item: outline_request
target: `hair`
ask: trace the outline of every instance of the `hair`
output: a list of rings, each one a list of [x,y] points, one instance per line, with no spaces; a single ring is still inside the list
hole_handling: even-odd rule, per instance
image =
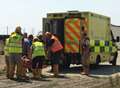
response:
[[[31,34],[27,37],[32,40],[33,40],[33,35]]]
[[[83,35],[84,37],[87,36],[87,33],[84,33]]]
[[[87,34],[88,33],[84,33],[83,35],[85,38],[85,39],[89,40],[89,38]]]
[[[45,36],[50,37],[52,37],[52,34],[50,32],[46,32],[45,35]]]
[[[39,35],[37,36],[39,40],[39,41],[43,41],[43,35]]]
[[[36,36],[33,40],[34,42],[39,41],[39,40]]]
[[[24,33],[23,35],[26,39],[27,37],[27,33]]]

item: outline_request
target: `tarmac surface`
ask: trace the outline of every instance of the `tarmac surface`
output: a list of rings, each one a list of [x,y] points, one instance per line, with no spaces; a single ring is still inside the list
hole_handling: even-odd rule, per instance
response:
[[[48,67],[44,69],[43,74],[46,75],[46,78],[43,78],[39,80],[32,80],[24,82],[23,82],[16,80],[10,80],[5,77],[5,73],[4,75],[1,71],[0,82],[0,88],[120,88],[120,51],[118,57],[117,62],[117,66],[113,66],[108,63],[103,63],[99,66],[95,68],[91,69],[91,73],[90,77],[88,77],[84,75],[80,75],[80,72],[81,66],[71,65],[71,68],[67,70],[60,73],[61,77],[59,78],[51,78],[50,75],[53,74],[49,72],[51,67]],[[0,56],[0,69],[3,69],[5,65],[4,64],[4,56]],[[28,74],[31,75],[31,73]]]

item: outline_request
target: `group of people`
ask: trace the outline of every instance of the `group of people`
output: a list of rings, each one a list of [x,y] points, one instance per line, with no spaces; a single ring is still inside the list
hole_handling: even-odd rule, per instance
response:
[[[38,79],[43,76],[42,73],[42,69],[45,57],[46,58],[47,53],[51,54],[51,59],[52,67],[54,75],[52,76],[56,77],[58,76],[59,70],[59,59],[61,52],[63,48],[63,47],[59,40],[53,35],[49,32],[47,32],[42,36],[34,37],[33,35],[29,35],[28,37],[27,33],[22,34],[20,25],[17,28],[16,26],[15,32],[12,32],[10,36],[6,39],[5,46],[5,56],[7,73],[6,76],[9,79],[13,79],[18,78],[16,79],[25,80],[30,78],[26,75],[27,70],[28,71],[31,71],[33,74],[33,79]]]
[[[31,71],[33,74],[33,79],[38,79],[42,77],[42,69],[44,61],[47,55],[50,55],[53,73],[54,75],[52,76],[57,77],[59,76],[59,61],[62,54],[63,48],[63,47],[59,40],[56,36],[49,32],[47,32],[41,36],[35,37],[33,35],[29,35],[28,37],[27,33],[22,34],[20,25],[19,27],[16,27],[15,32],[12,32],[10,36],[6,39],[5,46],[5,56],[7,73],[6,76],[9,79],[14,79],[16,78],[21,80],[25,80],[31,78],[26,75],[27,70],[28,71]],[[88,38],[86,33],[83,33],[82,46],[83,51],[82,54],[83,73],[81,74],[89,75],[89,66],[88,62],[89,54],[89,38]]]

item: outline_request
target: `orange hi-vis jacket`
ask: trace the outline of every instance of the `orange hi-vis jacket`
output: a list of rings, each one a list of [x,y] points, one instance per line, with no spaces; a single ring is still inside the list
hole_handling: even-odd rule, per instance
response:
[[[54,42],[50,48],[52,52],[56,52],[63,49],[63,47],[59,40],[54,36],[52,34],[52,38],[50,39],[54,39]]]

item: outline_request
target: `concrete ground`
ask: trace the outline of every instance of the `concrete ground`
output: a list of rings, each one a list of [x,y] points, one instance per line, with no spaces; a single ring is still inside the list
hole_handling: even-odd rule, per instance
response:
[[[91,70],[91,76],[89,77],[81,75],[80,76],[80,71],[81,67],[79,66],[77,66],[71,65],[71,68],[68,70],[61,72],[60,75],[64,76],[60,78],[50,78],[49,75],[51,75],[51,73],[49,73],[50,69],[50,67],[49,67],[45,69],[44,69],[43,73],[48,76],[48,77],[49,78],[44,78],[38,81],[34,80],[32,80],[28,82],[21,82],[13,80],[6,79],[5,74],[1,74],[0,79],[0,88],[120,88],[120,51],[119,54],[117,61],[117,66],[113,66],[108,63],[104,63],[103,65],[103,63],[98,67]],[[5,64],[4,61],[4,56],[0,56],[0,69],[4,69]]]

